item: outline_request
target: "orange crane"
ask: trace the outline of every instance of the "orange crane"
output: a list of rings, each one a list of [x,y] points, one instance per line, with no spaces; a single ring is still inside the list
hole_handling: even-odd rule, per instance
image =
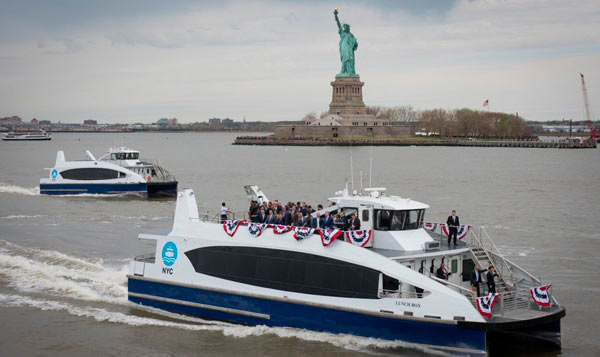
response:
[[[583,73],[578,73],[581,77],[582,89],[583,98],[584,102],[584,108],[586,117],[590,131],[590,138],[594,140],[596,140],[600,139],[600,135],[598,134],[597,133],[597,125],[596,125],[592,127],[592,124],[591,111],[589,103],[587,94],[587,90]]]

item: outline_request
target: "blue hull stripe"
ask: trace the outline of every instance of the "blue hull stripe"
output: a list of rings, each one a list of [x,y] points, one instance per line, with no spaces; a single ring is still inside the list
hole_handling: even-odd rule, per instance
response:
[[[110,194],[135,193],[146,193],[147,188],[145,183],[115,184],[106,184],[108,183],[96,184],[83,183],[81,184],[40,184],[40,193],[43,194],[55,195],[74,194],[80,194],[84,193],[93,194]]]
[[[293,303],[288,302],[207,290],[138,279],[129,277],[128,282],[129,300],[135,303],[190,315],[248,325],[265,325],[275,327],[290,327],[337,334],[339,333],[390,340],[395,340],[452,350],[475,352],[482,352],[486,350],[486,331],[463,329],[452,323],[433,322],[411,319],[395,318]]]

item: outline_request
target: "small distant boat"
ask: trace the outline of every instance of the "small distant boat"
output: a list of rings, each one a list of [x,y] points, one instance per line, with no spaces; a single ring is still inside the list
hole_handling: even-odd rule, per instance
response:
[[[5,133],[2,137],[2,141],[38,141],[51,140],[51,137],[46,131],[42,130],[38,132],[13,132]]]
[[[138,158],[141,152],[124,147],[110,148],[108,153],[97,160],[90,151],[86,151],[87,159],[67,161],[63,151],[58,151],[54,167],[46,169],[50,171],[49,177],[40,179],[40,193],[51,195],[96,194],[108,194],[135,195],[145,197],[176,197],[178,183],[175,177],[159,164],[153,161],[142,161]]]

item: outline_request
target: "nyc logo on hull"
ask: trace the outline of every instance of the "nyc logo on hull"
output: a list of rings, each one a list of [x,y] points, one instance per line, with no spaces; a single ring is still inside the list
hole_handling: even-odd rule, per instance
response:
[[[162,256],[163,264],[167,267],[163,267],[162,272],[164,274],[173,274],[173,268],[170,267],[175,263],[178,255],[177,245],[171,241],[170,242],[165,243],[162,250]]]

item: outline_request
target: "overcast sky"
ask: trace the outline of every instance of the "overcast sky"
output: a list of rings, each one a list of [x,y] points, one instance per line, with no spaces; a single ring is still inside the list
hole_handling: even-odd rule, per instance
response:
[[[97,1],[63,0],[52,1],[0,0],[0,116],[19,115],[26,121],[34,117],[53,121],[80,122],[89,118],[104,122],[153,122],[162,117],[177,117],[182,122],[204,121],[212,117],[254,120],[299,120],[306,112],[327,110],[331,97],[331,82],[340,69],[338,46],[339,37],[332,13],[334,7],[340,7],[340,21],[349,23],[359,45],[356,55],[356,69],[364,83],[365,104],[388,106],[411,105],[417,109],[442,108],[480,108],[488,97],[492,111],[517,112],[529,120],[584,119],[579,71],[585,74],[592,108],[600,115],[600,5],[598,0],[409,1],[237,1],[109,0]]]

